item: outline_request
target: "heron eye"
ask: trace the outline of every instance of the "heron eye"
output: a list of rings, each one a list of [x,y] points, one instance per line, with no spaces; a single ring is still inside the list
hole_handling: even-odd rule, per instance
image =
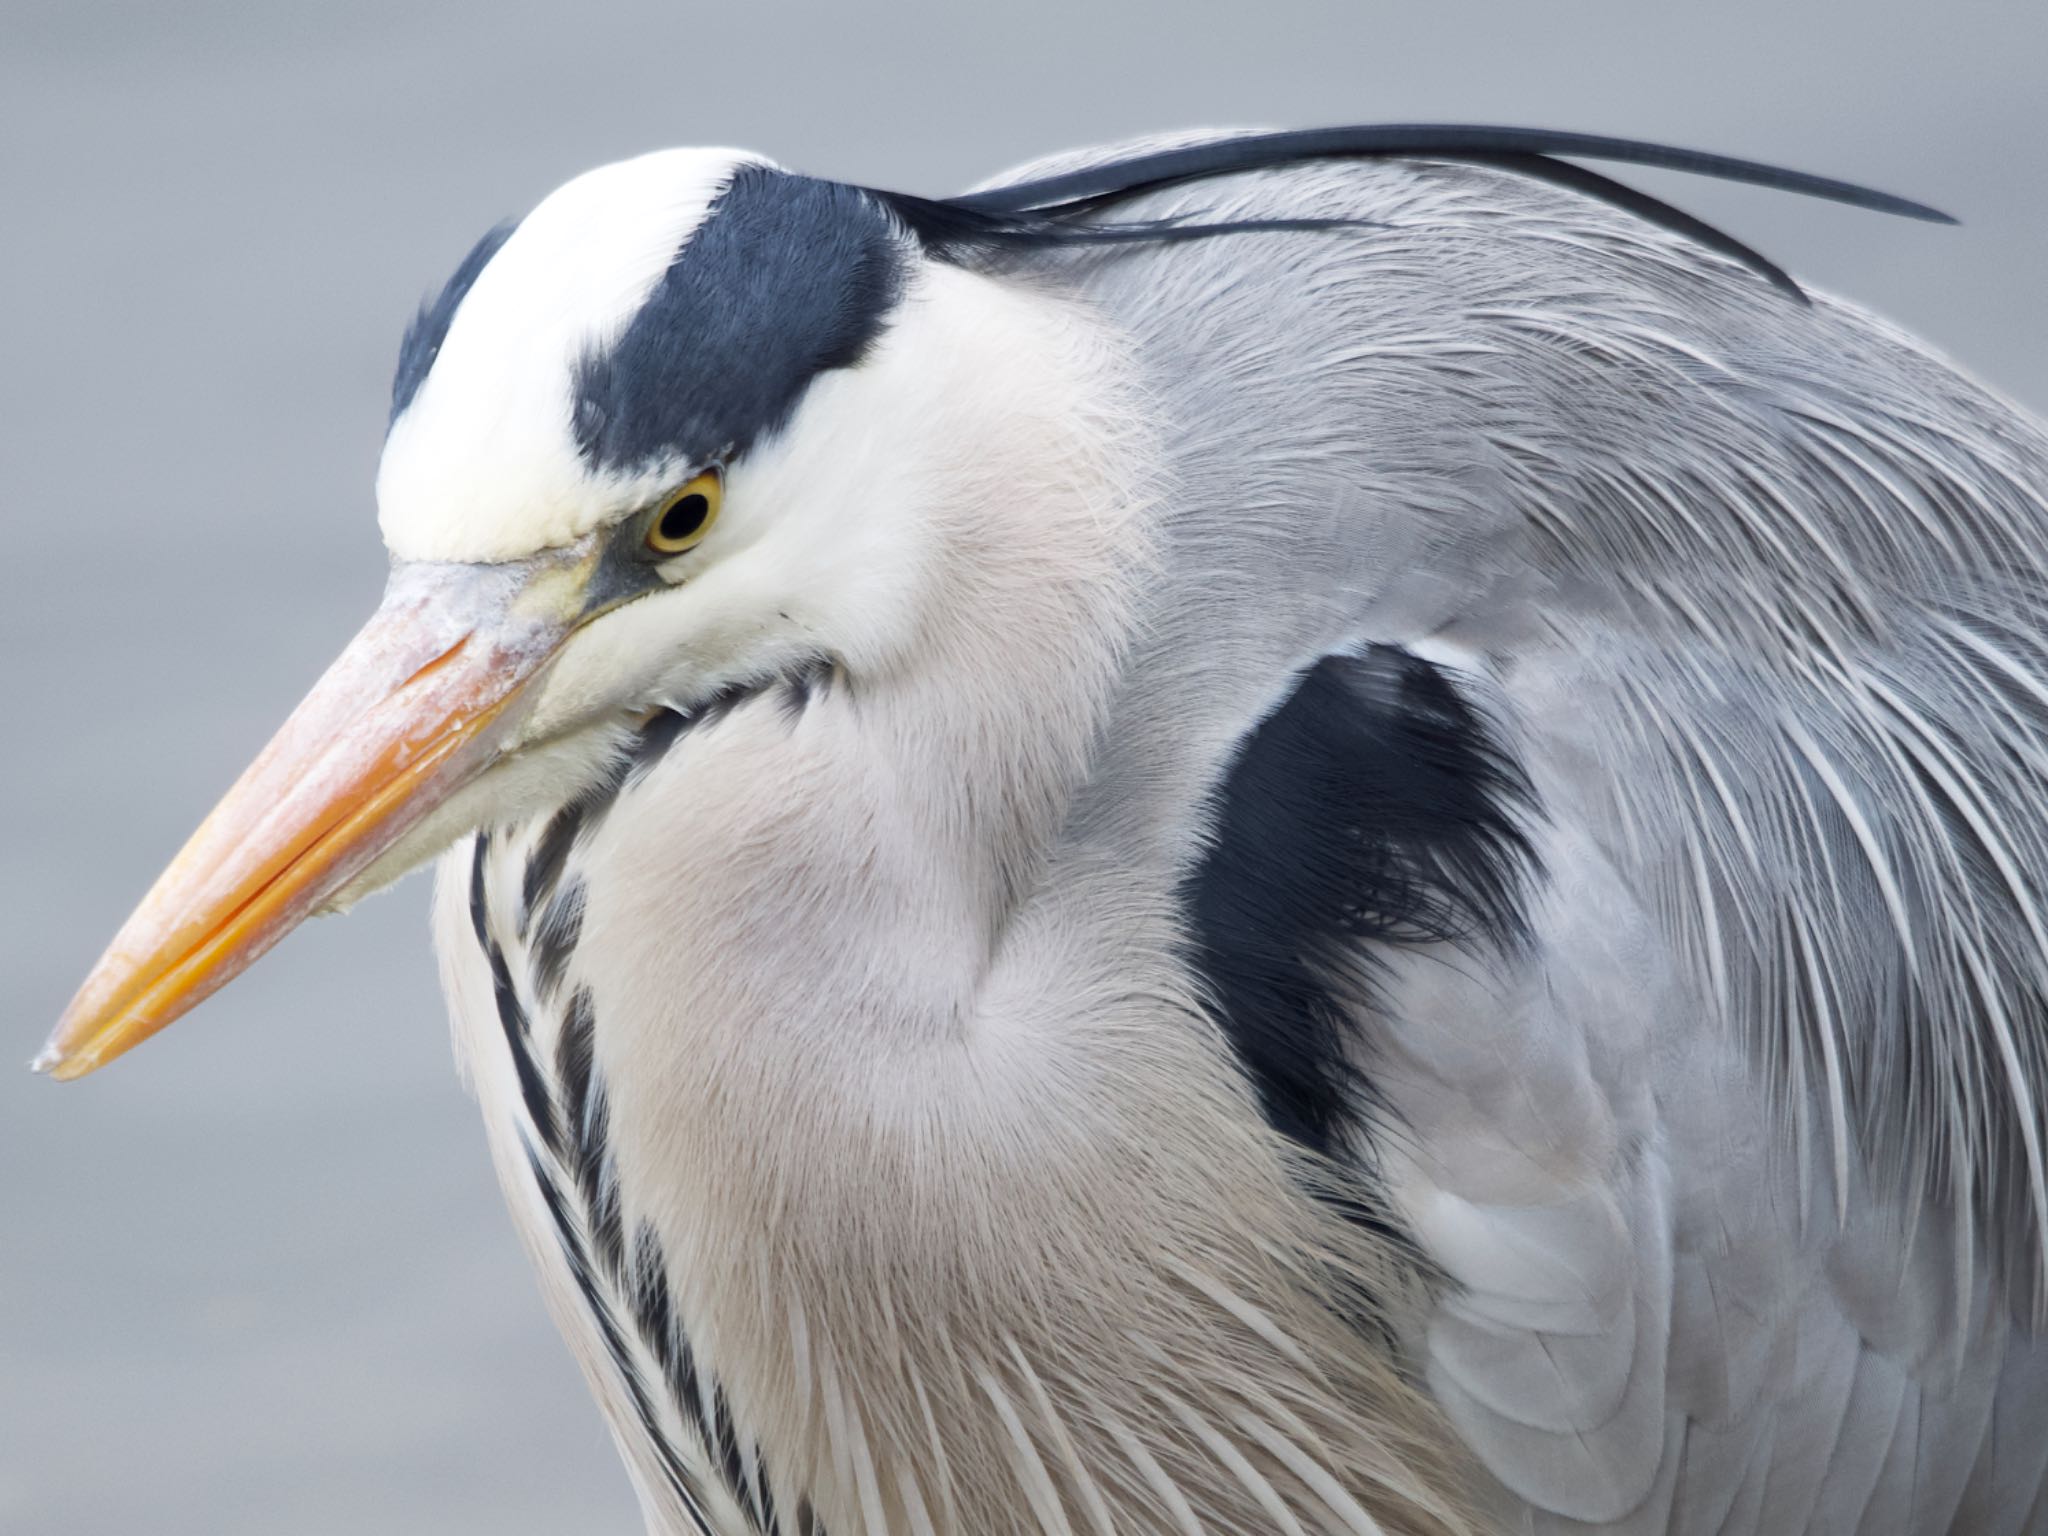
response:
[[[667,497],[647,529],[645,545],[654,554],[665,557],[676,555],[693,548],[703,540],[717,519],[722,501],[722,477],[717,470],[709,470],[695,476]]]

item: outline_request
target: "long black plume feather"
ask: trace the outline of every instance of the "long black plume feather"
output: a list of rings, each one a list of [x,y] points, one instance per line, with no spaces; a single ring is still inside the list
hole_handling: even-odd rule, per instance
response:
[[[1803,303],[1805,296],[1786,272],[1742,241],[1656,198],[1557,156],[1636,164],[1772,188],[1921,220],[1953,224],[1954,218],[1924,204],[1851,183],[1727,156],[1599,135],[1484,125],[1388,124],[1258,133],[1141,154],[1057,175],[942,200],[875,192],[934,254],[947,258],[1047,246],[1171,241],[1274,230],[1358,227],[1362,221],[1337,219],[1238,220],[1204,223],[1185,218],[1128,222],[1082,222],[1124,200],[1162,187],[1304,160],[1401,156],[1485,164],[1523,174],[1599,199],[1739,262]]]
[[[957,199],[933,199],[869,188],[870,194],[885,203],[927,247],[942,255],[968,250],[1021,249],[1050,246],[1099,245],[1139,242],[1164,243],[1235,233],[1374,227],[1369,220],[1314,217],[1194,222],[1200,215],[1137,221],[1081,223],[1086,215],[1117,200],[1113,197],[1091,197],[1045,210],[992,211],[963,206]]]
[[[1211,177],[1297,159],[1402,156],[1457,159],[1477,155],[1567,156],[1636,164],[1768,187],[1933,222],[1954,223],[1953,217],[1922,204],[1855,184],[1722,155],[1605,136],[1500,126],[1399,124],[1338,127],[1255,134],[1148,153],[1067,173],[948,199],[960,207],[992,212],[1035,210],[1107,194],[1129,195],[1162,183]]]
[[[1476,153],[1463,157],[1474,163],[1493,164],[1603,201],[1707,247],[1751,269],[1804,305],[1809,302],[1805,293],[1784,269],[1744,242],[1685,211],[1588,168],[1571,162],[1530,155],[1502,154],[1493,157]]]

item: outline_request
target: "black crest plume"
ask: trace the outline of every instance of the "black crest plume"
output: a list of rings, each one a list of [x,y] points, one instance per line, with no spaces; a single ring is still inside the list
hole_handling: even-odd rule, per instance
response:
[[[1757,185],[1931,222],[1954,223],[1952,217],[1922,204],[1855,184],[1726,156],[1600,135],[1481,125],[1380,124],[1257,133],[1144,154],[1017,184],[940,200],[875,191],[934,256],[954,260],[1029,248],[1181,240],[1244,232],[1359,226],[1357,220],[1304,218],[1287,220],[1084,222],[1119,202],[1159,188],[1306,160],[1402,156],[1492,165],[1599,199],[1733,259],[1803,303],[1806,297],[1785,271],[1746,244],[1676,207],[1559,156],[1634,164]]]

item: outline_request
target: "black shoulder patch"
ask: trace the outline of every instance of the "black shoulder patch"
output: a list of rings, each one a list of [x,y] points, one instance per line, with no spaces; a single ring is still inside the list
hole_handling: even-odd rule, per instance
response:
[[[460,305],[481,272],[515,231],[518,221],[512,220],[499,224],[478,241],[431,303],[424,303],[403,337],[393,383],[390,422],[394,422],[409,406],[430,371]]]
[[[1372,998],[1377,947],[1459,941],[1511,947],[1526,935],[1523,899],[1535,862],[1521,819],[1532,809],[1528,781],[1444,672],[1396,647],[1376,646],[1359,655],[1327,655],[1303,672],[1292,695],[1246,737],[1216,794],[1213,844],[1182,886],[1195,944],[1192,958],[1219,1012],[1219,1018],[1275,1129],[1316,1152],[1334,1154],[1346,1122],[1371,1096],[1346,1050],[1359,1003]]]
[[[882,329],[902,287],[905,241],[887,210],[859,188],[749,164],[739,169],[616,342],[582,359],[575,384],[572,424],[581,452],[594,469],[629,469],[667,452],[695,463],[742,450],[783,426],[817,374],[857,363]]]

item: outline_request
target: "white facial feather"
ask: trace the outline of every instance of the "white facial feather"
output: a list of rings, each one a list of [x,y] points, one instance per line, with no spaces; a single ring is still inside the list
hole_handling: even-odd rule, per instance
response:
[[[631,321],[738,166],[762,158],[729,149],[674,149],[602,167],[567,182],[532,211],[484,268],[456,311],[432,368],[388,437],[376,482],[382,532],[392,555],[407,560],[500,561],[568,542],[652,493],[652,485],[593,474],[579,453],[571,428],[571,395],[577,362],[596,344],[609,342]]]
[[[819,376],[784,431],[758,444],[728,471],[722,516],[705,542],[671,567],[680,585],[619,608],[576,634],[542,684],[526,726],[526,740],[545,740],[605,713],[696,703],[727,684],[758,681],[820,656],[845,663],[855,676],[876,676],[915,654],[954,538],[990,500],[1065,498],[1033,514],[1057,558],[1069,524],[1088,509],[1066,483],[1105,448],[1101,404],[1121,389],[1115,354],[1100,331],[1032,294],[941,265],[919,267],[889,325],[860,366]]]
[[[783,431],[758,443],[728,470],[721,516],[703,543],[666,569],[675,585],[628,603],[573,633],[508,722],[504,759],[462,789],[340,892],[330,905],[340,909],[395,880],[476,826],[518,823],[568,802],[602,779],[648,709],[690,710],[729,685],[759,683],[826,659],[867,685],[916,669],[1018,665],[1012,636],[1048,624],[1109,657],[1110,638],[1055,612],[1119,596],[1098,589],[1137,559],[1152,447],[1113,335],[1079,310],[948,266],[919,266],[888,326],[859,366],[820,376]],[[1034,701],[1019,761],[1046,750],[1077,757],[1087,724],[1054,733]],[[1019,676],[1018,699],[1065,692],[1056,677],[1036,685]],[[529,510],[511,501],[505,522],[531,529]],[[961,645],[990,653],[970,662]]]

